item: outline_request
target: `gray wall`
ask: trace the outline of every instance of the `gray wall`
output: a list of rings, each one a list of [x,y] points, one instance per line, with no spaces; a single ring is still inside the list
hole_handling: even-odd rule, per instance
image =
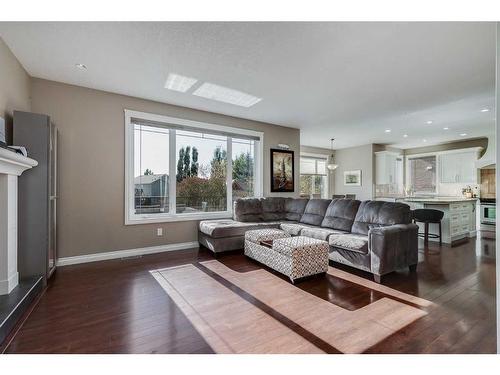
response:
[[[29,76],[13,54],[0,37],[0,116],[5,119],[8,132],[8,143],[10,144],[12,133],[12,116],[13,110],[18,110],[29,111],[31,107],[30,97],[31,85],[31,81]]]
[[[264,132],[264,195],[270,195],[270,169],[269,149],[280,143],[288,144],[295,153],[296,192],[288,195],[298,196],[298,186],[300,147],[300,130],[221,115],[95,90],[38,79],[32,79],[32,111],[48,114],[59,130],[59,174],[60,180],[58,256],[63,257],[192,241],[197,240],[197,221],[189,221],[158,224],[124,225],[124,109],[129,109],[255,130]],[[164,237],[155,236],[157,227],[164,227]]]
[[[340,166],[335,171],[334,194],[356,194],[356,199],[363,200],[372,199],[373,195],[373,178],[374,162],[373,145],[371,144],[361,146],[337,150],[335,152],[335,163]],[[343,179],[344,171],[349,171],[352,170],[361,170],[362,178],[362,186],[344,186],[344,181]]]

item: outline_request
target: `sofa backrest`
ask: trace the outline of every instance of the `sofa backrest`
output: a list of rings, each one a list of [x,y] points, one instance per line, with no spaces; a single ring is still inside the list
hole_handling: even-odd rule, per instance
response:
[[[268,197],[266,198],[261,198],[262,212],[261,219],[264,221],[268,221],[281,220],[285,219],[286,214],[285,209],[285,202],[286,198],[280,197]]]
[[[360,205],[361,201],[357,200],[347,199],[333,199],[329,205],[327,209],[323,220],[320,227],[323,227],[350,232]]]
[[[241,198],[234,201],[233,208],[233,219],[237,221],[244,222],[256,222],[261,221],[263,212],[262,207],[261,199],[257,198]]]
[[[300,220],[301,223],[313,225],[320,226],[324,218],[327,209],[332,200],[328,199],[310,199],[307,204],[305,208],[304,213]]]
[[[281,220],[300,221],[309,200],[300,198],[269,197],[265,198],[240,198],[236,200],[233,205],[233,219],[242,222],[251,222],[270,221]]]
[[[301,218],[310,199],[298,198],[285,198],[285,215],[284,219],[292,221],[300,221]]]
[[[407,224],[411,223],[411,211],[409,206],[405,204],[381,201],[371,201],[370,200],[361,202],[354,222],[352,228],[352,233],[367,235],[370,228],[380,226],[385,226],[397,224]]]

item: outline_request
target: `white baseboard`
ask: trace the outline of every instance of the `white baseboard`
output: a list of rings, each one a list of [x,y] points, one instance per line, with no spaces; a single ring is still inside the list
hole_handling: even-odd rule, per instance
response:
[[[100,261],[134,256],[151,254],[163,252],[181,250],[200,247],[197,241],[192,242],[187,242],[140,248],[115,251],[91,254],[78,256],[59,258],[57,261],[57,266],[64,266],[76,264]]]
[[[15,272],[15,273],[5,280],[0,280],[0,295],[4,295],[8,294],[17,286],[19,281],[19,277],[18,272]]]

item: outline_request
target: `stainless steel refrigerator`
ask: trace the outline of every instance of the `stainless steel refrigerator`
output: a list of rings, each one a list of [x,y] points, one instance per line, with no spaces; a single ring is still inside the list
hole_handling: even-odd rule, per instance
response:
[[[20,278],[42,275],[47,281],[56,269],[57,257],[57,195],[58,191],[57,164],[57,144],[58,134],[57,129],[51,122],[50,117],[46,115],[19,111],[15,111],[13,117],[13,145],[26,147],[29,157],[38,161],[38,166],[22,174],[18,181],[18,266]]]

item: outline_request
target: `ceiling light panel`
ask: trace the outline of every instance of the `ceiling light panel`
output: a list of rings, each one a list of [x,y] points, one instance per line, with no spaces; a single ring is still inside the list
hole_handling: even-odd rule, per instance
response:
[[[262,99],[246,93],[214,84],[210,83],[204,83],[193,92],[193,95],[209,99],[231,104],[244,107],[250,107],[261,101]]]
[[[165,88],[171,90],[185,93],[198,81],[197,79],[180,75],[171,72],[168,76],[165,84]]]

